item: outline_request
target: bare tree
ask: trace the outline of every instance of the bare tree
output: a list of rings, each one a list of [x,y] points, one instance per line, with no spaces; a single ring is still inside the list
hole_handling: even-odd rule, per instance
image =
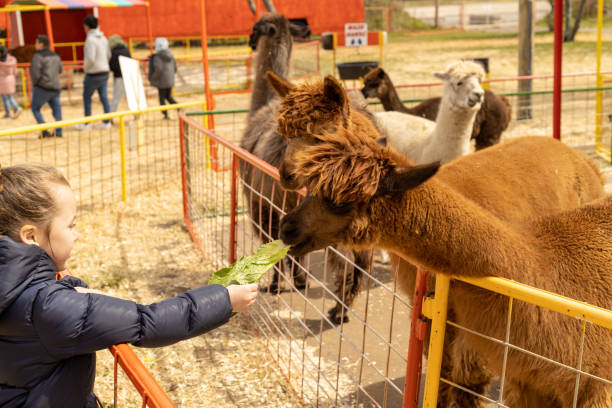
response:
[[[583,18],[586,8],[587,0],[580,0],[576,14],[574,18],[574,22],[572,26],[572,0],[564,0],[564,31],[563,42],[569,42],[574,41],[576,35],[579,29],[581,20]],[[554,31],[554,0],[548,0],[551,6],[551,10],[546,19],[549,31]]]

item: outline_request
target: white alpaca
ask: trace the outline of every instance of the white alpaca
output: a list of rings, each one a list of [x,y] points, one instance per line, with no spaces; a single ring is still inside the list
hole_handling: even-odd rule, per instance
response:
[[[481,65],[470,61],[458,61],[449,65],[444,73],[433,74],[444,82],[442,96],[439,111],[435,122],[416,116],[394,111],[378,112],[374,114],[379,128],[386,138],[388,144],[417,164],[428,163],[434,161],[446,163],[470,152],[470,141],[474,120],[484,98],[484,91],[480,83],[484,77],[484,71]]]

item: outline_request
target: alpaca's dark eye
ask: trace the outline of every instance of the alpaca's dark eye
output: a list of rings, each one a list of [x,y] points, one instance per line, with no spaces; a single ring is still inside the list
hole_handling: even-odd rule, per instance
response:
[[[462,80],[461,82],[460,80],[458,83],[457,81],[457,86],[462,86],[463,84]]]
[[[351,210],[353,204],[349,202],[337,203],[334,200],[327,198],[324,200],[326,205],[330,211],[336,214],[342,214],[347,212]]]

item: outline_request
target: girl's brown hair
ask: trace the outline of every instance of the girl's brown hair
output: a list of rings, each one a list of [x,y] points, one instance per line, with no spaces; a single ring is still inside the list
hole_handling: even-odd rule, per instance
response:
[[[20,164],[0,169],[0,235],[5,235],[16,241],[20,241],[19,232],[21,227],[27,223],[37,224],[47,229],[57,210],[55,198],[50,188],[51,184],[70,185],[62,174],[55,167],[43,164]]]

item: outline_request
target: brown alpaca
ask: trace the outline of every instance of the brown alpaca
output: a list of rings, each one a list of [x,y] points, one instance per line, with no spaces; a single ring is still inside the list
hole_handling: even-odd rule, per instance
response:
[[[364,86],[361,91],[366,98],[379,98],[386,111],[397,111],[425,118],[432,121],[436,121],[441,99],[440,97],[429,98],[412,107],[404,106],[388,74],[381,68],[375,68],[364,76]],[[503,96],[497,95],[489,90],[485,90],[484,100],[476,116],[471,137],[476,143],[476,150],[480,150],[498,143],[504,130],[508,127],[511,117],[511,106],[508,100]]]
[[[255,62],[255,78],[247,126],[242,138],[240,146],[254,155],[264,160],[273,166],[278,167],[283,159],[287,145],[283,137],[277,133],[276,128],[280,99],[265,79],[265,72],[270,71],[282,77],[287,77],[292,46],[291,27],[285,16],[274,13],[267,13],[262,16],[254,26],[250,44],[258,51]],[[341,301],[350,306],[359,290],[361,270],[367,270],[370,263],[369,252],[356,252],[348,251],[345,255],[359,266],[346,272],[337,256],[330,252],[330,258],[336,277],[336,288],[335,293]],[[241,177],[256,192],[261,191],[262,196],[271,199],[275,206],[288,211],[296,206],[298,195],[294,192],[286,192],[274,187],[270,180],[264,181],[260,171],[245,163],[241,163],[240,172]],[[272,210],[267,201],[256,194],[252,194],[250,189],[243,189],[249,205],[249,212],[256,226],[261,226],[274,239],[279,238],[279,225],[280,221],[278,211]],[[335,325],[343,321],[349,321],[339,301],[329,312],[329,318]],[[294,283],[297,288],[304,288],[306,284],[303,272],[298,266],[293,272],[294,276]],[[275,270],[269,289],[272,293],[277,291],[279,276]],[[258,227],[255,232],[259,234]]]
[[[415,166],[390,149],[338,129],[337,133],[316,135],[317,143],[295,154],[296,165],[303,171],[310,195],[281,221],[281,237],[298,254],[339,242],[354,248],[380,247],[401,253],[428,271],[464,276],[496,276],[511,279],[608,309],[612,309],[612,196],[576,208],[572,208],[603,195],[602,181],[590,160],[551,138],[521,138],[458,159],[438,169],[438,164]],[[565,364],[575,366],[578,359],[581,322],[522,302],[515,302],[510,343]],[[528,400],[537,400],[540,407],[571,406],[576,377],[573,373],[516,351],[509,351],[504,402],[511,407],[527,407]],[[501,373],[502,347],[455,329],[445,351],[451,362],[443,372],[446,378],[480,393],[484,392],[492,377]],[[459,282],[453,282],[449,303],[455,323],[494,337],[504,339],[508,299]],[[583,355],[582,370],[605,379],[612,380],[612,331],[589,325]],[[612,387],[582,375],[578,391],[578,407],[609,408]],[[441,406],[474,407],[483,406],[475,397],[444,385],[440,389]]]

